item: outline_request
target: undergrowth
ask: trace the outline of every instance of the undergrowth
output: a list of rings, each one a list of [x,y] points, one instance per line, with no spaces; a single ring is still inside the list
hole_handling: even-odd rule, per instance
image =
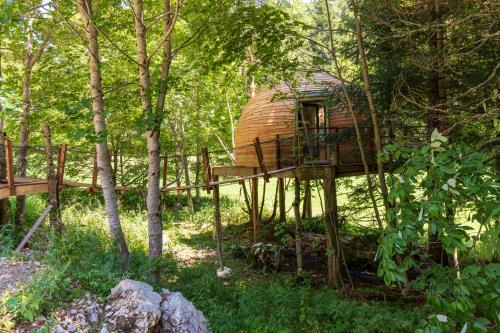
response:
[[[122,274],[119,269],[119,260],[109,240],[107,225],[101,199],[75,191],[66,191],[63,195],[63,216],[65,231],[63,237],[57,237],[42,226],[31,242],[33,257],[45,266],[31,284],[18,293],[4,297],[0,313],[6,323],[10,320],[31,320],[41,313],[49,317],[51,311],[88,292],[104,298],[109,294],[109,290],[124,278],[142,280],[158,288],[162,287],[181,292],[203,312],[214,332],[412,332],[417,326],[421,315],[417,309],[403,305],[384,302],[362,302],[338,295],[332,290],[315,288],[309,285],[275,273],[263,273],[248,270],[244,261],[230,257],[229,249],[236,241],[227,240],[224,245],[225,255],[233,273],[228,280],[222,281],[215,276],[217,265],[214,257],[199,259],[187,264],[179,260],[176,254],[178,250],[191,251],[216,248],[212,236],[213,207],[209,198],[202,198],[194,214],[178,206],[178,197],[170,196],[165,199],[164,224],[168,241],[163,259],[157,264],[161,270],[163,281],[162,285],[156,285],[148,272],[151,267],[147,257],[147,220],[141,204],[141,198],[132,194],[121,198],[121,219],[130,251],[130,268]],[[222,202],[222,219],[226,225],[225,236],[243,232],[246,217],[238,203],[225,198]],[[43,196],[28,197],[29,218],[27,224],[31,223],[41,211],[46,200]],[[2,255],[7,255],[19,238],[5,227],[0,234]]]

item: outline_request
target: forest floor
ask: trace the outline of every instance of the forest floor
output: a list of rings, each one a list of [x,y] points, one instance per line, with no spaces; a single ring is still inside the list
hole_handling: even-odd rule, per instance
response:
[[[155,285],[148,271],[151,267],[147,257],[147,226],[146,215],[137,204],[138,197],[123,197],[121,205],[123,226],[131,253],[131,263],[129,272],[121,273],[118,268],[119,259],[114,255],[109,241],[102,203],[85,194],[69,191],[64,194],[63,217],[66,227],[65,237],[55,237],[45,229],[39,230],[31,243],[33,257],[44,265],[22,292],[26,308],[34,313],[34,319],[41,313],[50,320],[77,300],[88,295],[104,301],[109,292],[121,279],[128,278],[139,280],[174,291],[179,291],[204,313],[214,332],[413,332],[424,315],[420,303],[386,297],[378,286],[359,288],[349,295],[340,294],[311,279],[297,281],[291,272],[275,272],[271,270],[250,268],[241,252],[241,245],[246,243],[246,228],[247,218],[238,201],[224,196],[222,202],[222,218],[224,226],[224,239],[223,250],[226,266],[231,268],[232,272],[229,278],[222,280],[216,277],[217,262],[214,242],[212,234],[213,208],[210,200],[203,200],[197,206],[197,211],[193,214],[177,206],[175,196],[166,198],[165,229],[165,254],[161,262],[156,263],[162,273],[162,285]],[[43,210],[46,200],[43,196],[31,196],[28,201],[28,219],[33,220]],[[4,321],[11,320],[22,322],[26,319],[26,311],[15,307],[4,313]],[[11,256],[7,248],[18,241],[4,232],[0,237],[3,247],[0,251],[0,255]],[[2,331],[2,313],[0,304],[0,331]],[[374,294],[383,295],[379,297],[365,296]],[[32,309],[29,304],[37,304]]]

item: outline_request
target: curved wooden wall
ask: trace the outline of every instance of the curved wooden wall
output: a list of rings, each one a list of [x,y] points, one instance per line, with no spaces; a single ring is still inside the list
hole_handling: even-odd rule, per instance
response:
[[[275,141],[278,134],[283,139],[280,145],[282,160],[282,166],[293,165],[293,137],[295,133],[295,113],[294,108],[295,100],[291,89],[283,82],[274,89],[262,89],[250,100],[242,112],[235,134],[235,166],[259,167],[254,145],[254,140],[257,136],[260,139],[265,163],[267,168],[272,169],[276,168],[276,146]],[[301,79],[295,90],[308,96],[318,96],[324,93],[326,85],[330,92],[334,89],[339,90],[339,80],[325,73],[315,73],[313,77],[308,79]],[[352,117],[346,109],[337,108],[329,113],[329,127],[348,128],[353,126]],[[355,139],[351,142],[339,146],[340,157],[352,155],[357,148]],[[357,118],[359,125],[365,125],[369,123],[369,119],[366,115],[360,114]]]

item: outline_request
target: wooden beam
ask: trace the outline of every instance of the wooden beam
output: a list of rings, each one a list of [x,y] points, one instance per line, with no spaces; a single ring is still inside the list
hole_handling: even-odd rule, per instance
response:
[[[254,167],[238,166],[216,166],[212,167],[212,173],[213,175],[224,176],[232,176],[236,177],[245,176],[250,176],[254,175],[254,171],[255,169]],[[258,171],[260,172],[260,168]]]
[[[259,165],[264,175],[264,180],[267,182],[269,182],[269,175],[267,174],[267,170],[264,162],[264,158],[261,145],[260,140],[257,136],[254,140],[254,144],[257,158],[259,163]]]
[[[53,207],[49,204],[39,217],[35,223],[25,236],[19,245],[16,247],[15,252],[19,253],[21,249],[25,246],[27,242],[31,237],[39,226],[41,224],[52,208]]]
[[[64,183],[64,175],[66,158],[67,150],[67,144],[61,144],[59,150],[58,158],[57,175],[57,186],[58,190],[62,190]]]
[[[278,198],[279,216],[279,220],[282,222],[286,220],[285,194],[285,186],[283,177],[278,177],[277,182]],[[280,136],[276,135],[275,143],[276,159],[276,165],[277,169],[281,169],[281,147]]]
[[[6,160],[7,176],[7,180],[9,192],[9,195],[12,196],[16,195],[15,186],[14,170],[13,159],[12,145],[12,141],[8,140],[5,140]]]
[[[215,231],[217,246],[217,251],[219,267],[221,270],[224,269],[224,264],[222,252],[222,226],[221,222],[220,203],[220,196],[219,185],[213,185],[213,200],[215,209],[214,212],[214,219],[215,219],[214,223]],[[213,181],[216,182],[218,181],[218,176],[213,176]]]
[[[203,162],[204,166],[205,186],[207,193],[210,193],[210,185],[212,182],[212,175],[209,158],[209,153],[207,148],[206,147],[202,147],[201,149]]]
[[[251,218],[253,229],[253,239],[254,243],[256,243],[258,239],[259,223],[260,225],[259,216],[259,209],[258,182],[258,177],[253,177],[255,178],[251,178],[251,194],[252,202]],[[255,172],[257,172],[256,169]]]

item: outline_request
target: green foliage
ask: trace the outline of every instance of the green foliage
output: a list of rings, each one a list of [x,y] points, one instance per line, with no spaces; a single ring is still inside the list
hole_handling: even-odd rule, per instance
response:
[[[389,198],[395,206],[386,213],[389,220],[395,219],[397,228],[388,227],[378,250],[377,257],[380,261],[378,274],[383,276],[386,283],[400,282],[407,283],[407,270],[419,268],[420,263],[418,253],[412,245],[421,241],[426,234],[436,234],[442,243],[447,254],[451,256],[455,251],[465,264],[458,278],[456,269],[446,268],[446,274],[440,274],[420,285],[427,288],[427,304],[436,314],[429,317],[427,322],[428,328],[437,332],[451,330],[457,325],[468,325],[470,331],[479,331],[489,323],[495,322],[498,326],[498,315],[499,308],[497,276],[498,264],[482,265],[468,263],[473,257],[478,263],[480,251],[476,251],[476,244],[479,240],[485,248],[481,251],[487,255],[481,259],[490,260],[498,255],[498,240],[500,209],[494,175],[485,155],[477,152],[471,152],[465,148],[448,144],[447,139],[435,130],[429,143],[420,148],[406,148],[396,144],[387,150],[403,163],[388,180],[390,191]],[[402,259],[401,265],[396,263],[396,255]]]

